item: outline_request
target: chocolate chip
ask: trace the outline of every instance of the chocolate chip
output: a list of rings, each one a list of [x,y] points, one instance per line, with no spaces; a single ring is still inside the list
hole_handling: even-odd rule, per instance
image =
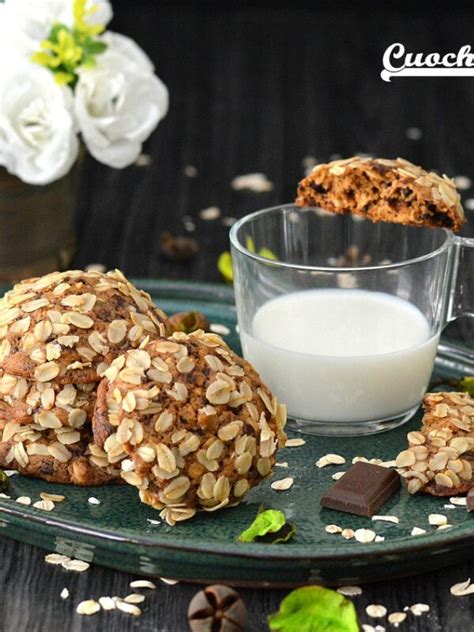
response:
[[[172,262],[185,262],[190,260],[198,253],[199,249],[197,241],[191,237],[175,236],[168,232],[164,232],[160,238],[160,248],[162,256]]]
[[[312,189],[318,193],[323,194],[327,193],[326,192],[326,190],[323,185],[314,182],[310,182],[309,184]]]
[[[239,595],[235,590],[223,585],[212,585],[205,588],[197,593],[190,602],[188,610],[188,618],[190,627],[193,632],[244,632],[247,620],[247,611],[245,606]]]

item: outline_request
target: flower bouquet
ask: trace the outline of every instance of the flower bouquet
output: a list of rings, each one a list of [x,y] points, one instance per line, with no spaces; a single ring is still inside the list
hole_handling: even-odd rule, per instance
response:
[[[120,34],[104,30],[112,17],[112,6],[107,0],[0,0],[0,168],[0,197],[0,279],[4,268],[18,266],[10,259],[18,250],[18,240],[13,253],[11,244],[20,236],[23,244],[25,224],[44,234],[34,234],[34,243],[23,249],[23,270],[17,276],[33,272],[44,273],[44,269],[61,265],[56,251],[54,265],[44,247],[56,250],[67,241],[60,209],[68,201],[65,179],[71,180],[81,149],[80,136],[86,148],[98,161],[115,168],[123,168],[135,162],[141,151],[142,144],[166,114],[168,106],[168,90],[155,74],[152,62],[135,42]],[[26,216],[22,217],[18,198],[25,198]],[[44,259],[40,270],[33,270],[31,263]],[[43,244],[47,233],[56,243]]]

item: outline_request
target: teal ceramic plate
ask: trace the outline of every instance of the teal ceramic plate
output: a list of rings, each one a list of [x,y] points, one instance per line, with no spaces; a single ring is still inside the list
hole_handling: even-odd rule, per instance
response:
[[[55,485],[14,475],[9,481],[12,500],[0,499],[0,533],[40,547],[118,569],[149,575],[204,582],[224,581],[240,585],[267,586],[288,586],[313,582],[348,583],[374,580],[429,571],[474,555],[474,514],[468,514],[465,508],[443,508],[448,501],[425,496],[410,497],[403,489],[387,502],[380,513],[399,516],[399,523],[373,522],[369,519],[320,508],[320,495],[333,482],[330,475],[347,468],[354,456],[390,460],[405,446],[407,430],[419,427],[419,416],[405,427],[375,436],[352,438],[321,438],[304,435],[305,445],[280,451],[278,461],[288,461],[288,469],[277,468],[272,480],[289,476],[294,477],[294,486],[286,492],[272,491],[269,479],[250,493],[241,506],[210,514],[202,513],[194,519],[171,528],[165,524],[152,525],[147,519],[157,520],[158,513],[139,502],[135,490],[128,487],[78,488]],[[204,311],[212,322],[226,325],[231,332],[226,338],[230,345],[240,352],[238,337],[235,331],[236,317],[231,288],[200,284],[144,281],[138,283],[150,292],[167,312],[195,309]],[[239,544],[235,538],[252,520],[262,504],[283,510],[299,530],[294,540],[285,544]],[[437,361],[437,375],[451,377],[460,372],[474,372],[468,364],[469,354],[445,345]],[[378,543],[364,544],[326,533],[324,527],[329,524],[336,524],[343,528],[370,528],[386,539]],[[23,494],[37,500],[41,491],[66,495],[66,500],[49,513],[16,503],[13,499]],[[347,459],[346,465],[317,469],[314,462],[326,453],[339,453]],[[451,528],[438,531],[427,523],[430,512],[447,515]],[[426,534],[418,536],[409,535],[414,526],[426,529]],[[100,505],[88,504],[90,495],[102,501]]]

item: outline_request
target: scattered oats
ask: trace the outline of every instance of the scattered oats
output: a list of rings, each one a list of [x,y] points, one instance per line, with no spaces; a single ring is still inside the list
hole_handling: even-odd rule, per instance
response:
[[[126,602],[126,603],[133,604],[139,604],[144,602],[145,600],[145,596],[141,594],[135,593],[133,593],[128,595],[122,600]]]
[[[102,502],[98,499],[94,497],[89,497],[88,499],[88,503],[92,505],[100,505],[101,503]]]
[[[399,519],[397,516],[389,515],[375,515],[370,518],[374,521],[384,521],[399,524]]]
[[[8,495],[4,493],[0,493],[0,498],[5,499],[10,499],[12,498]]]
[[[363,543],[369,543],[375,540],[376,536],[376,533],[370,529],[360,528],[355,531],[354,536],[357,541]]]
[[[343,477],[345,473],[345,471],[340,471],[342,472],[337,472],[331,475],[331,478],[336,481]]]
[[[271,488],[277,491],[285,491],[291,488],[294,482],[294,480],[292,477],[288,477],[283,479],[275,481],[271,484]]]
[[[462,506],[466,506],[467,504],[467,498],[465,497],[451,497],[449,500],[452,505]]]
[[[461,175],[458,175],[453,178],[454,182],[456,186],[459,190],[465,190],[469,189],[472,185],[472,181],[469,177]]]
[[[400,623],[404,621],[405,620],[407,616],[405,612],[394,612],[388,615],[388,622],[394,625],[394,627],[398,627]]]
[[[445,509],[456,509],[456,506],[452,504],[444,504],[443,507]]]
[[[193,165],[187,165],[186,167],[185,165],[183,172],[185,176],[190,178],[194,178],[198,176],[198,169]]]
[[[61,565],[64,569],[77,572],[83,572],[89,569],[90,564],[84,561],[75,559],[69,559],[62,562]]]
[[[183,220],[184,229],[188,232],[194,232],[196,228],[196,225],[193,220],[187,220],[185,221]]]
[[[441,530],[451,528],[452,526],[452,525],[448,523],[446,524],[438,525],[437,528],[437,530]]]
[[[105,265],[98,263],[92,263],[94,264],[90,264],[84,269],[88,272],[96,272],[105,273],[107,269]]]
[[[116,608],[114,599],[110,597],[106,596],[105,596],[98,598],[98,601],[103,610],[106,611],[114,610]]]
[[[222,224],[227,227],[231,227],[238,220],[234,217],[227,216],[222,218]]]
[[[129,585],[132,588],[141,588],[152,589],[152,590],[156,589],[156,585],[152,582],[148,580],[136,580],[131,582]]]
[[[421,616],[421,615],[430,611],[430,606],[427,604],[421,603],[417,603],[410,606],[409,610],[411,611],[414,616]]]
[[[4,473],[9,477],[11,477],[18,474],[18,471],[14,470],[4,470]]]
[[[348,540],[354,538],[354,531],[351,529],[350,529],[347,528],[342,530],[341,534],[343,538]]]
[[[161,521],[153,519],[147,519],[148,523],[152,525],[158,525],[162,524]]]
[[[206,220],[207,221],[216,219],[220,217],[221,213],[220,208],[216,206],[211,206],[209,207],[204,209],[199,212],[199,215],[202,220]]]
[[[430,514],[428,518],[428,521],[431,526],[435,526],[446,525],[448,522],[447,517],[440,514]]]
[[[300,438],[291,438],[286,440],[285,448],[290,447],[299,447],[305,445],[306,441],[304,439]]]
[[[16,499],[16,501],[17,503],[28,506],[31,505],[31,498],[27,496],[21,496]]]
[[[60,597],[65,600],[66,598],[67,600],[70,594],[69,590],[67,588],[63,588],[60,594]]]
[[[426,534],[426,530],[415,526],[415,527],[412,528],[411,532],[411,536],[416,536]]]
[[[288,468],[288,462],[276,462],[275,465],[275,467]]]
[[[372,604],[366,607],[366,611],[367,615],[373,618],[380,618],[385,617],[387,613],[387,609],[385,606],[378,604]]]
[[[60,503],[64,501],[65,500],[65,496],[46,493],[47,492],[43,492],[41,493],[40,494],[40,498],[43,500],[47,501],[51,501],[55,503]]]
[[[49,500],[42,500],[35,502],[33,505],[34,508],[49,512],[53,510],[55,508],[55,504],[51,501]]]
[[[218,323],[211,323],[209,328],[211,332],[218,334],[222,336],[228,335],[231,333],[230,329],[226,326],[222,324]]]
[[[93,615],[100,611],[101,607],[99,603],[94,600],[87,600],[79,603],[76,609],[76,612],[81,615],[89,615],[87,616]]]
[[[421,129],[417,127],[410,127],[406,129],[406,135],[408,139],[413,140],[419,140],[423,137],[423,133]]]
[[[348,597],[355,596],[362,594],[362,589],[358,586],[352,586],[348,585],[350,586],[344,586],[337,588],[337,592],[338,592],[343,595]]]
[[[148,154],[143,153],[139,155],[135,161],[135,166],[142,167],[146,167],[153,163],[152,156]]]
[[[377,534],[374,541],[377,543],[385,541],[385,537],[378,535]]]
[[[335,534],[342,533],[342,528],[334,524],[330,524],[325,526],[325,531],[330,534]]]
[[[235,190],[249,190],[258,193],[271,191],[273,188],[273,183],[262,173],[251,173],[235,177],[231,182],[231,187]]]
[[[346,462],[345,458],[339,455],[335,454],[327,454],[319,459],[315,464],[318,468],[322,468],[331,465],[341,465]]]
[[[453,596],[464,596],[474,594],[474,584],[471,584],[471,579],[469,578],[464,582],[458,583],[451,586],[450,591]]]
[[[161,577],[160,576],[160,580],[164,583],[168,585],[176,585],[178,582],[178,580]]]
[[[474,198],[469,198],[464,201],[464,207],[469,210],[474,210]]]
[[[50,564],[57,565],[61,565],[65,562],[69,562],[71,558],[65,555],[54,553],[50,554],[47,554],[44,558],[45,562]]]
[[[134,616],[139,616],[143,613],[142,612],[139,607],[121,600],[117,600],[115,603],[117,609],[121,610],[121,611]]]

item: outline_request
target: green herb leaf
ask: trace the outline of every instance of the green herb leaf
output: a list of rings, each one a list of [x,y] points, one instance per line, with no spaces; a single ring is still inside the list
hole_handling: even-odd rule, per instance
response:
[[[282,511],[270,509],[266,510],[261,509],[250,526],[238,536],[238,541],[246,543],[253,542],[281,543],[289,540],[296,532],[296,526],[287,523],[285,515]]]
[[[222,252],[218,259],[217,267],[222,276],[224,277],[225,281],[231,283],[233,280],[233,273],[232,260],[230,252]]]
[[[465,391],[472,397],[474,397],[474,377],[464,377],[460,382],[460,384],[461,388]]]
[[[271,630],[278,632],[360,632],[360,627],[354,604],[336,591],[317,586],[309,586],[294,590],[281,602],[279,611],[268,618],[268,623]]]
[[[4,493],[8,490],[9,484],[9,478],[4,471],[0,471],[0,493]]]

